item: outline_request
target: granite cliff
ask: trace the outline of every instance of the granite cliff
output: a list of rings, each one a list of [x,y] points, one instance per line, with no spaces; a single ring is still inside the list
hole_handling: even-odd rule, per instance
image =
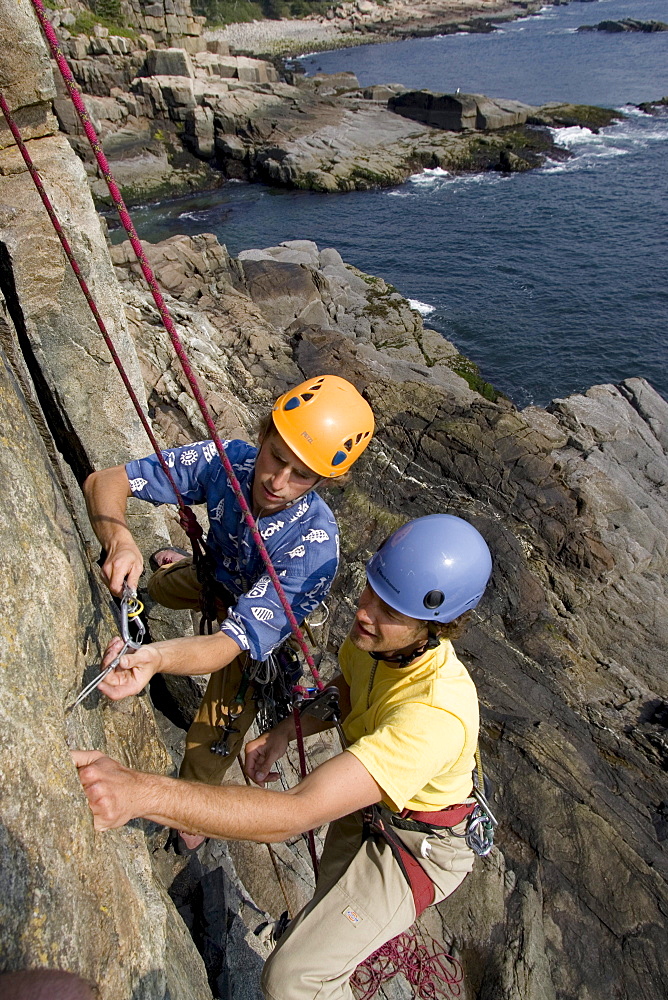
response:
[[[391,286],[344,263],[337,251],[302,240],[231,256],[207,234],[146,247],[223,435],[251,435],[255,416],[286,386],[320,370],[344,374],[362,389],[378,416],[378,432],[348,487],[328,492],[342,526],[344,564],[331,599],[331,645],[342,639],[368,555],[393,526],[412,516],[442,510],[466,516],[484,533],[495,556],[493,586],[459,649],[477,683],[483,707],[483,748],[502,824],[496,849],[449,902],[427,913],[422,923],[464,963],[466,1000],[553,1000],[657,997],[665,991],[666,843],[668,836],[666,618],[668,406],[640,377],[521,411],[486,385],[456,349],[431,330]],[[101,1000],[204,1000],[213,996],[255,997],[263,945],[246,931],[284,908],[264,846],[213,845],[201,869],[183,868],[165,847],[165,831],[141,823],[96,836],[67,749],[95,746],[141,768],[170,772],[178,756],[193,694],[182,684],[114,706],[97,696],[70,714],[66,710],[114,629],[112,604],[101,584],[79,485],[88,472],[149,449],[7,129],[0,132],[0,263],[4,496],[0,502],[3,527],[2,728],[0,835],[2,842],[0,971],[40,966],[72,970],[97,984]],[[109,253],[80,164],[50,113],[56,88],[27,0],[1,0],[2,84],[120,352],[160,437],[169,443],[201,438],[205,432],[126,243]],[[146,553],[176,531],[172,518],[138,505],[130,517]],[[295,905],[309,893],[308,874],[298,847],[279,847],[279,866]],[[148,623],[154,639],[190,628],[183,616],[149,607]]]

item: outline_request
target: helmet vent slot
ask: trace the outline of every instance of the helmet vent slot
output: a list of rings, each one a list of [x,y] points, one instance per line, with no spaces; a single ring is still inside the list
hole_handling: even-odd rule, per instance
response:
[[[307,393],[302,393],[301,396],[302,400],[307,401],[313,398],[313,392],[305,392]]]
[[[350,452],[353,446],[353,442],[352,438],[350,438],[344,442],[344,447],[348,453],[349,452]]]

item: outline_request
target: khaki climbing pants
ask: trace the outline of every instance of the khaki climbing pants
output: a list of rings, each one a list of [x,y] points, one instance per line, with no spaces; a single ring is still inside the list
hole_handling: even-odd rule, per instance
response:
[[[265,965],[262,977],[262,990],[268,1000],[354,1000],[349,979],[357,966],[386,942],[409,928],[415,919],[416,913],[411,889],[387,843],[381,839],[368,838],[362,842],[363,821],[361,811],[330,824],[321,861],[315,895],[290,924]],[[435,903],[441,902],[459,886],[473,866],[474,855],[462,839],[444,829],[433,835],[397,830],[403,841],[420,862],[434,883]],[[428,842],[427,857],[421,856],[420,849],[426,837]],[[465,821],[453,829],[462,836],[466,826]]]
[[[247,690],[242,707],[235,704],[247,656],[243,651],[227,666],[211,675],[200,707],[186,736],[186,750],[179,777],[218,786],[242,750],[245,735],[255,718],[256,709],[251,690]],[[159,568],[148,581],[147,588],[151,598],[167,608],[199,610],[201,589],[191,557]],[[236,731],[227,740],[229,754],[224,757],[211,752],[210,747],[222,737],[221,727],[230,720],[230,713],[234,718],[233,724]],[[216,599],[219,622],[226,618],[227,610],[225,603]]]

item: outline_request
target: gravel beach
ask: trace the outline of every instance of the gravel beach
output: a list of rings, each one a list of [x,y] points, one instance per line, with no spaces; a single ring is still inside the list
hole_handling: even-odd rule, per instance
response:
[[[235,51],[252,55],[302,55],[308,52],[394,40],[415,35],[438,34],[440,30],[479,30],[478,21],[515,18],[538,10],[542,4],[533,0],[509,3],[505,0],[479,0],[473,4],[468,0],[399,0],[381,6],[368,0],[356,0],[337,7],[330,17],[314,15],[304,19],[255,21],[248,23],[238,23],[206,31],[206,37],[227,42]]]

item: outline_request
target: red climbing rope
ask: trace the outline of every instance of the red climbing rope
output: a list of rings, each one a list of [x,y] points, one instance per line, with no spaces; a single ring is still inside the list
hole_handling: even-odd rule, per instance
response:
[[[432,938],[429,943],[419,943],[413,934],[405,932],[390,940],[356,968],[350,982],[357,1000],[370,1000],[385,983],[400,973],[405,977],[413,991],[413,995],[424,1000],[449,1000],[460,996],[460,984],[463,980],[463,971],[460,962],[451,956]]]
[[[120,191],[111,173],[109,165],[78,88],[53,28],[48,19],[41,0],[30,0],[36,14],[92,149],[101,173],[107,184],[111,197],[152,294],[162,320],[203,417],[241,509],[244,519],[251,532],[294,634],[308,664],[318,689],[322,690],[324,686],[300,628],[277,575],[240,485],[220,439],[197,380],[181,342],[168,309],[133,225]]]
[[[186,507],[172,476],[171,472],[162,454],[158,443],[115,348],[69,243],[42,182],[40,175],[31,158],[5,99],[4,95],[0,92],[0,108],[3,114],[34,183],[84,295],[112,357],[131,400],[166,475],[175,493],[180,508]]]

